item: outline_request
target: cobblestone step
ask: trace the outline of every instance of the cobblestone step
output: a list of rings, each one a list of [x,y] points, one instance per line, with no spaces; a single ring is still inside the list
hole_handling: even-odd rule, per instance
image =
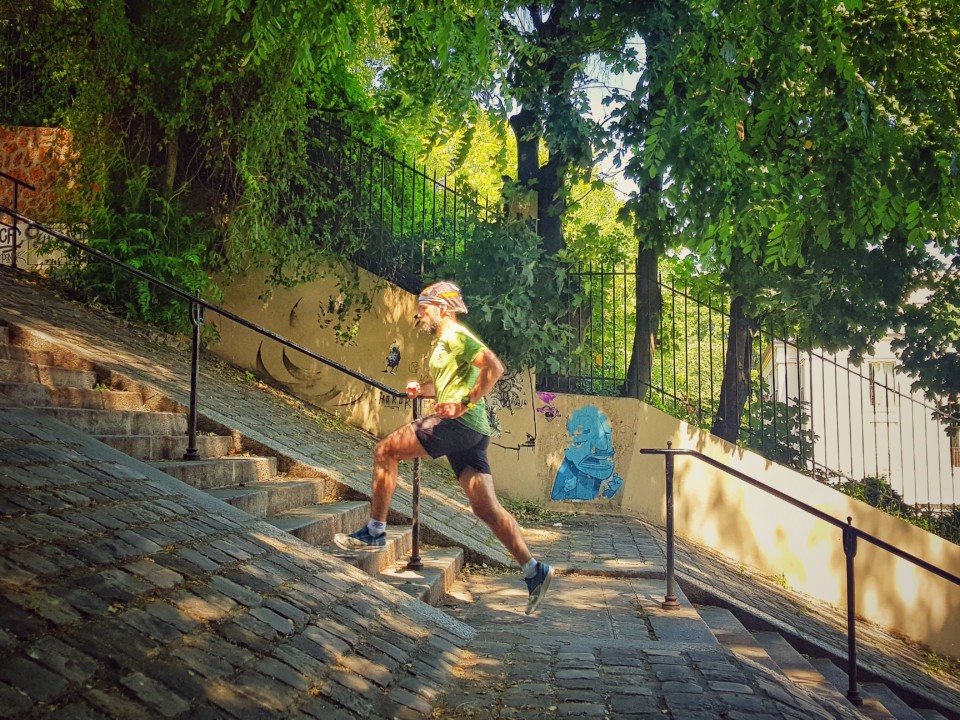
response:
[[[241,487],[228,487],[209,490],[209,494],[243,511],[260,518],[270,515],[278,515],[302,507],[322,502],[326,483],[321,479],[287,479],[248,483]]]
[[[55,386],[51,386],[37,383],[22,383],[0,382],[0,391],[16,402],[29,406],[65,407],[87,409],[128,410],[140,410],[143,405],[140,393]]]
[[[230,456],[221,458],[202,460],[182,460],[156,461],[149,463],[163,472],[176,478],[198,489],[205,490],[235,486],[262,481],[277,475],[277,462],[275,457]]]
[[[847,708],[852,708],[844,693],[831,683],[810,663],[808,659],[796,650],[779,633],[754,631],[753,635],[757,642],[787,677],[805,689],[809,693],[822,699],[844,704]]]
[[[48,407],[37,409],[42,413],[67,424],[86,434],[97,436],[104,435],[185,435],[187,431],[187,415],[177,413],[138,411],[98,410],[71,408]]]
[[[188,447],[189,437],[185,435],[99,435],[95,438],[129,456],[145,461],[181,460]],[[203,459],[219,458],[229,454],[233,448],[233,439],[228,436],[197,435],[196,440],[197,449]]]
[[[49,365],[40,365],[30,362],[0,359],[0,378],[6,382],[21,383],[38,383],[50,385],[92,389],[97,381],[95,372],[84,370],[71,370]]]

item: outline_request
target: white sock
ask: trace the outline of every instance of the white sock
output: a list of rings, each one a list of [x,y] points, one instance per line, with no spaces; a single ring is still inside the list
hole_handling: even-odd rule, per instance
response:
[[[521,565],[521,570],[524,578],[528,579],[534,577],[536,573],[537,564],[537,560],[535,558],[531,558],[527,563]]]
[[[386,522],[377,521],[372,518],[368,520],[367,529],[371,536],[378,537],[386,533],[387,526]]]

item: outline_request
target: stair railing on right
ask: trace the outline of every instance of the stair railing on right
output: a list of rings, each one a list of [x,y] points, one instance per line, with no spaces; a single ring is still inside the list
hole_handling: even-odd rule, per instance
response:
[[[5,215],[12,219],[13,227],[22,222],[26,236],[34,238],[42,233],[76,248],[86,255],[113,265],[154,285],[189,303],[190,319],[192,326],[191,367],[191,382],[188,421],[188,446],[184,456],[185,461],[202,459],[197,447],[197,421],[199,386],[200,333],[205,311],[210,311],[322,363],[392,397],[400,399],[408,397],[404,391],[398,391],[235,314],[139,269],[133,267],[60,232],[24,216],[12,209],[0,205],[0,220]],[[423,566],[419,550],[419,521],[420,489],[422,476],[420,459],[414,459],[413,466],[411,513],[412,527],[412,550],[406,567],[411,570],[420,570]],[[413,420],[419,419],[422,414],[422,398],[416,398],[413,402]]]
[[[858,690],[856,632],[854,559],[856,555],[858,539],[862,539],[955,584],[960,585],[960,577],[952,574],[853,526],[853,520],[848,516],[844,522],[825,513],[818,509],[769,486],[723,463],[694,450],[672,449],[672,443],[668,442],[666,449],[645,448],[640,450],[640,454],[663,455],[665,459],[666,515],[666,594],[661,607],[667,609],[678,609],[679,605],[676,595],[674,550],[675,542],[674,515],[674,458],[679,455],[691,456],[749,484],[822,520],[841,529],[843,550],[846,558],[847,637],[848,643],[848,676],[849,684],[846,697],[854,706],[861,706],[863,701]]]

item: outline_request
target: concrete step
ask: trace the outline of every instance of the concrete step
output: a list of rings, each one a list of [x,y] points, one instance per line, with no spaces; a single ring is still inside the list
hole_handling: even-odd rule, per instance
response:
[[[39,365],[34,363],[12,360],[0,359],[0,381],[16,383],[39,383],[48,385],[92,389],[97,382],[97,378],[94,372],[86,370],[71,370],[49,365]]]
[[[882,703],[885,708],[898,720],[923,720],[923,717],[912,708],[890,689],[887,685],[880,683],[866,682],[861,684],[861,693],[864,693]]]
[[[320,546],[322,550],[363,571],[372,576],[376,576],[385,571],[393,568],[401,562],[405,564],[409,558],[412,547],[412,530],[410,526],[388,526],[385,546],[367,548],[353,551],[343,551],[331,542]],[[345,528],[344,532],[351,532],[359,528],[367,521],[365,519],[351,528]]]
[[[404,559],[397,565],[378,574],[377,579],[386,582],[420,600],[434,606],[438,605],[454,582],[463,566],[464,554],[461,548],[448,548],[426,547],[421,546],[420,551],[423,568],[419,570],[409,570],[406,566],[409,558]]]
[[[16,402],[24,405],[37,407],[46,406],[89,409],[128,410],[141,410],[143,406],[142,398],[139,393],[118,391],[52,386],[35,383],[20,383],[0,382],[0,391]]]
[[[753,631],[753,635],[756,641],[787,677],[822,702],[837,703],[848,709],[854,707],[840,690],[830,682],[810,663],[808,659],[792,647],[779,633]]]
[[[915,711],[925,720],[950,720],[938,710],[926,708],[920,708]]]
[[[310,506],[324,501],[325,481],[321,479],[298,479],[288,478],[283,480],[273,480],[249,483],[241,487],[228,487],[209,490],[209,494],[243,511],[260,518],[279,515],[306,506]]]
[[[0,340],[0,360],[10,360],[47,366],[56,365],[52,353],[44,351],[34,350],[9,344]],[[6,331],[8,330],[5,326],[2,330]]]
[[[37,409],[42,413],[73,427],[81,432],[95,436],[110,435],[185,435],[187,431],[187,416],[180,413],[147,412],[48,407]]]
[[[321,546],[331,544],[335,534],[341,532],[353,532],[368,521],[370,510],[369,501],[342,501],[340,502],[319,504],[298,508],[276,516],[267,518],[268,522],[310,544]]]
[[[145,461],[170,460],[181,460],[186,451],[189,439],[185,433],[181,435],[97,435],[96,439],[132,457]],[[230,454],[233,447],[233,438],[228,436],[197,435],[196,440],[196,447],[203,459],[219,458]]]
[[[774,662],[749,630],[727,609],[713,606],[697,606],[700,616],[723,647],[729,650],[737,656],[746,658],[758,663],[777,673],[782,672],[778,665]]]
[[[832,661],[826,658],[809,658],[809,662],[830,682],[844,694],[848,691],[849,682],[847,673]],[[872,720],[894,720],[894,716],[880,701],[864,690],[861,684],[859,691],[864,703],[858,709],[860,713]]]
[[[244,485],[269,479],[277,475],[277,462],[275,457],[228,456],[214,459],[188,460],[168,460],[154,461],[150,464],[165,473],[201,490]]]
[[[662,607],[664,585],[662,580],[651,581],[656,590],[644,596],[641,603],[648,622],[658,640],[665,643],[685,643],[705,645],[719,645],[718,641],[695,607],[686,596],[679,584],[673,588],[679,604],[679,608],[667,609]]]

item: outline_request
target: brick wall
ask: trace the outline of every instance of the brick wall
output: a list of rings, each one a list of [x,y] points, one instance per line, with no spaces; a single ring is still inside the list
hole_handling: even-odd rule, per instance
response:
[[[58,199],[56,189],[61,170],[69,152],[69,132],[58,128],[0,126],[0,171],[24,181],[35,187],[36,191],[20,188],[18,209],[21,213],[41,221],[49,221],[55,218]],[[13,183],[0,178],[0,204],[13,206]]]

